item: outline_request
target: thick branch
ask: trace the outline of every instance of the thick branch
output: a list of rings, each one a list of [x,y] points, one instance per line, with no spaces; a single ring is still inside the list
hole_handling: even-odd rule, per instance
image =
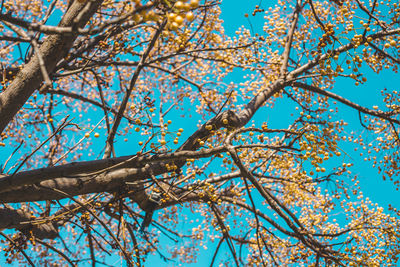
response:
[[[5,129],[8,124],[28,99],[40,86],[44,79],[41,70],[38,57],[32,57],[30,61],[19,71],[15,78],[5,91],[0,96],[0,134]],[[43,58],[44,63],[49,74],[53,72],[56,65],[60,60],[66,56],[78,34],[71,34],[53,35],[46,38],[39,50]],[[101,0],[85,2],[74,1],[72,5],[68,10],[59,24],[59,26],[64,27],[70,26],[73,27],[80,27],[84,26],[97,10],[102,2]],[[79,16],[80,20],[75,23],[75,19]],[[89,4],[88,8],[84,7]]]
[[[31,230],[33,235],[41,239],[49,238],[53,239],[58,236],[57,224],[51,222],[47,223],[37,224],[34,225],[28,222],[32,220],[31,213],[20,209],[14,209],[10,207],[5,208],[0,208],[0,230],[5,229],[17,229],[28,234]]]
[[[92,193],[112,191],[119,187],[124,186],[125,182],[132,181],[144,180],[149,178],[149,167],[154,175],[159,175],[168,171],[161,162],[163,161],[169,162],[175,160],[184,163],[186,158],[195,158],[206,157],[226,151],[225,147],[221,146],[213,149],[205,149],[198,151],[182,151],[157,155],[134,157],[127,156],[123,157],[84,162],[74,163],[28,171],[0,178],[0,202],[5,203],[35,201],[57,199],[63,198],[59,194],[50,192],[34,185],[39,182],[42,187],[54,188],[60,190],[73,196]],[[147,163],[153,164],[147,168],[143,166]]]

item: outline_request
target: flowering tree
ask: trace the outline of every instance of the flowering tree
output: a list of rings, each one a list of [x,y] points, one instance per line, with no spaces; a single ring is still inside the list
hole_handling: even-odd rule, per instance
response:
[[[8,262],[44,266],[106,264],[108,255],[121,255],[128,266],[142,266],[150,253],[157,253],[166,261],[194,263],[203,246],[211,246],[215,252],[209,263],[214,264],[221,247],[230,255],[225,261],[230,265],[284,266],[293,264],[375,266],[394,265],[398,260],[400,231],[397,210],[393,207],[386,212],[362,195],[358,179],[349,169],[355,163],[347,156],[345,140],[351,141],[383,176],[398,183],[399,102],[400,92],[390,88],[376,88],[381,94],[381,106],[368,107],[341,95],[335,83],[344,81],[356,90],[357,86],[368,85],[367,76],[387,69],[397,73],[399,62],[399,4],[388,1],[359,1],[279,0],[270,9],[255,5],[254,12],[245,17],[264,16],[265,24],[259,33],[241,27],[234,36],[228,36],[223,30],[219,0],[104,1],[100,0],[52,1],[45,5],[40,1],[3,0],[1,5],[0,26],[1,83],[0,100],[0,225],[3,249]],[[284,99],[287,109],[294,110],[284,128],[271,128],[263,114],[276,108],[275,103]],[[358,135],[347,128],[346,117],[352,114],[339,111],[345,105],[359,114],[359,123],[365,129]],[[232,82],[233,72],[245,77],[239,82]],[[169,247],[164,244],[167,238],[178,245]],[[189,118],[201,119],[197,124]]]

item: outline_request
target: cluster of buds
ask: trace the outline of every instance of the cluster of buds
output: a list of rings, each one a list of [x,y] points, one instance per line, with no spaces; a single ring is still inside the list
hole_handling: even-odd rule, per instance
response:
[[[167,15],[168,19],[168,28],[173,31],[175,31],[179,29],[183,24],[185,20],[189,21],[190,22],[194,20],[194,15],[192,11],[191,10],[198,7],[199,5],[199,0],[191,0],[190,2],[186,1],[177,1],[172,8],[173,12],[172,12]]]
[[[259,7],[261,6],[257,5],[256,5],[254,10],[252,14],[252,16],[254,16],[258,13],[262,13],[266,11],[265,10]]]
[[[324,47],[328,44],[332,44],[333,42],[332,37],[334,36],[335,32],[333,28],[334,28],[334,25],[330,23],[328,23],[325,27],[325,32],[320,39],[319,47]]]
[[[372,37],[368,37],[365,39],[362,34],[357,34],[355,35],[354,35],[352,39],[352,43],[354,44],[354,48],[356,48],[362,44],[364,42],[365,45],[367,46],[369,42],[372,42]]]
[[[166,163],[165,166],[167,170],[167,171],[172,172],[170,171],[174,171],[178,169],[178,168],[177,164],[176,166],[174,162],[170,163]]]
[[[338,5],[341,6],[343,5],[344,1],[345,0],[331,0],[331,2],[333,2]]]

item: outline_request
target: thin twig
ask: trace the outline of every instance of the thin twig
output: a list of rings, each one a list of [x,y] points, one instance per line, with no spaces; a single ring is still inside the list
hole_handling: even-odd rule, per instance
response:
[[[16,169],[13,174],[14,176],[18,171],[30,158],[33,155],[48,141],[52,138],[60,131],[64,128],[68,126],[72,120],[72,119],[68,121],[66,120],[70,117],[69,116],[68,114],[64,119],[63,121],[57,129],[45,140],[33,151],[26,157]]]

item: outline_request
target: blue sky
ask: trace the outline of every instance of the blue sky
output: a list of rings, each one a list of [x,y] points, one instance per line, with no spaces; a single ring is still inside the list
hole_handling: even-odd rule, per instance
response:
[[[400,84],[400,76],[390,71],[383,70],[379,75],[373,72],[369,68],[365,68],[368,80],[367,84],[356,86],[354,83],[347,80],[339,79],[335,85],[334,92],[353,101],[370,108],[374,105],[382,106],[380,90],[384,88],[394,89],[398,89]],[[385,208],[389,203],[400,208],[400,204],[393,200],[400,196],[393,186],[392,182],[387,181],[383,181],[377,170],[372,167],[370,162],[364,162],[363,157],[359,157],[359,152],[354,153],[353,148],[350,144],[346,144],[347,152],[353,159],[356,168],[352,168],[353,174],[359,174],[361,182],[361,186],[364,192],[365,196],[369,196],[372,201],[380,204]],[[258,15],[254,17],[250,15],[248,19],[243,15],[246,13],[251,14],[255,5],[259,4],[262,8],[267,9],[269,5],[275,3],[275,1],[269,1],[251,0],[247,1],[233,0],[224,0],[222,3],[222,12],[221,16],[224,21],[224,26],[228,34],[233,34],[241,26],[250,27],[249,19],[255,31],[262,29],[264,21],[263,15]],[[279,99],[273,109],[263,109],[258,112],[257,116],[262,116],[262,112],[268,116],[268,124],[277,127],[284,127],[288,125],[282,117],[290,118],[290,114],[292,111],[288,105],[288,101],[284,99]],[[358,113],[348,107],[339,104],[338,106],[343,113],[343,117],[349,124],[347,128],[358,132],[364,131],[359,122]],[[237,74],[239,76],[234,79],[241,79],[243,75]]]
[[[363,157],[359,157],[359,152],[354,152],[352,144],[345,144],[343,147],[350,156],[345,161],[356,163],[352,170],[353,174],[357,174],[360,178],[360,184],[365,196],[368,196],[372,202],[377,203],[386,209],[389,203],[400,208],[400,205],[393,200],[397,199],[399,195],[390,181],[383,181],[377,170],[372,167],[370,162],[364,162]],[[377,75],[370,71],[367,71],[368,83],[361,86],[356,86],[352,83],[339,79],[335,86],[335,93],[344,96],[365,106],[369,107],[382,104],[376,102],[380,90],[386,87],[393,89],[400,83],[400,77],[388,71]],[[231,35],[242,25],[250,27],[249,20],[244,17],[245,12],[251,14],[255,5],[260,3],[260,0],[224,0],[222,4],[222,17],[227,34]],[[288,105],[288,100],[284,98],[278,100],[273,109],[267,108],[260,109],[254,119],[260,118],[267,119],[268,123],[272,128],[287,127],[287,121],[290,120],[290,113],[293,112],[293,107]],[[363,131],[358,119],[358,113],[348,107],[338,106],[344,119],[349,123],[348,130]],[[210,264],[216,243],[208,243],[208,250],[201,249],[198,263],[189,266],[207,266]],[[180,128],[179,121],[185,124],[185,130],[184,134],[188,135],[196,129],[198,118],[194,117],[194,119],[190,120],[179,118],[174,119],[174,123],[172,127]],[[147,261],[146,266],[177,266],[175,262],[167,264],[156,255],[154,256],[149,256]],[[249,17],[251,24],[255,31],[262,28],[264,20],[262,14],[255,17]],[[229,257],[229,251],[224,243],[221,248],[216,261]],[[118,256],[108,259],[108,263],[117,266],[124,266]],[[121,154],[131,154],[132,148],[120,143]],[[228,78],[236,81],[241,80],[244,74],[239,72],[236,72]],[[261,7],[268,8],[268,3],[276,1],[262,1]],[[4,258],[0,256],[0,266],[5,266]],[[166,238],[162,238],[160,242],[168,242]],[[98,138],[99,146],[104,145]],[[181,228],[185,226],[179,225],[178,228]],[[173,246],[173,241],[169,243]]]
[[[353,144],[347,143],[343,143],[342,147],[348,155],[344,160],[355,164],[351,169],[353,175],[358,175],[360,182],[360,186],[365,196],[369,198],[373,203],[377,203],[387,211],[389,203],[395,207],[400,208],[400,203],[396,200],[399,196],[399,192],[395,190],[392,182],[388,181],[383,181],[382,177],[369,161],[367,162],[359,155],[359,151],[355,152]],[[383,71],[378,75],[369,69],[364,73],[367,73],[368,81],[366,84],[357,86],[352,82],[348,80],[339,79],[335,85],[334,92],[362,105],[370,108],[375,105],[382,105],[380,101],[380,90],[384,88],[396,89],[400,83],[400,76],[395,74],[391,71]],[[264,22],[263,15],[244,17],[245,13],[251,14],[255,5],[260,4],[260,0],[250,0],[246,1],[236,0],[224,0],[221,5],[222,11],[221,17],[224,21],[224,26],[227,34],[232,36],[239,27],[243,25],[248,28],[252,27],[256,33],[261,30]],[[256,121],[261,118],[264,122],[266,119],[271,128],[287,127],[290,120],[290,113],[294,111],[293,103],[284,98],[276,101],[274,108],[261,108],[253,119]],[[346,106],[338,104],[340,112],[336,119],[344,119],[349,124],[346,130],[361,133],[365,129],[359,124],[358,112]],[[208,250],[201,250],[197,263],[189,266],[209,266],[217,243],[212,243],[208,245]],[[158,256],[151,256],[148,261],[148,266],[154,266],[158,265],[167,266],[176,266],[172,263],[168,264],[160,260]],[[225,244],[220,248],[216,262],[230,257],[230,253],[227,246]],[[244,74],[239,71],[228,77],[234,81],[239,81],[243,79]],[[268,8],[268,4],[276,2],[274,1],[261,1],[261,5],[264,9]],[[186,124],[188,131],[185,133],[190,133],[190,126]],[[196,126],[194,124],[198,120],[194,120],[193,122],[193,130]]]

